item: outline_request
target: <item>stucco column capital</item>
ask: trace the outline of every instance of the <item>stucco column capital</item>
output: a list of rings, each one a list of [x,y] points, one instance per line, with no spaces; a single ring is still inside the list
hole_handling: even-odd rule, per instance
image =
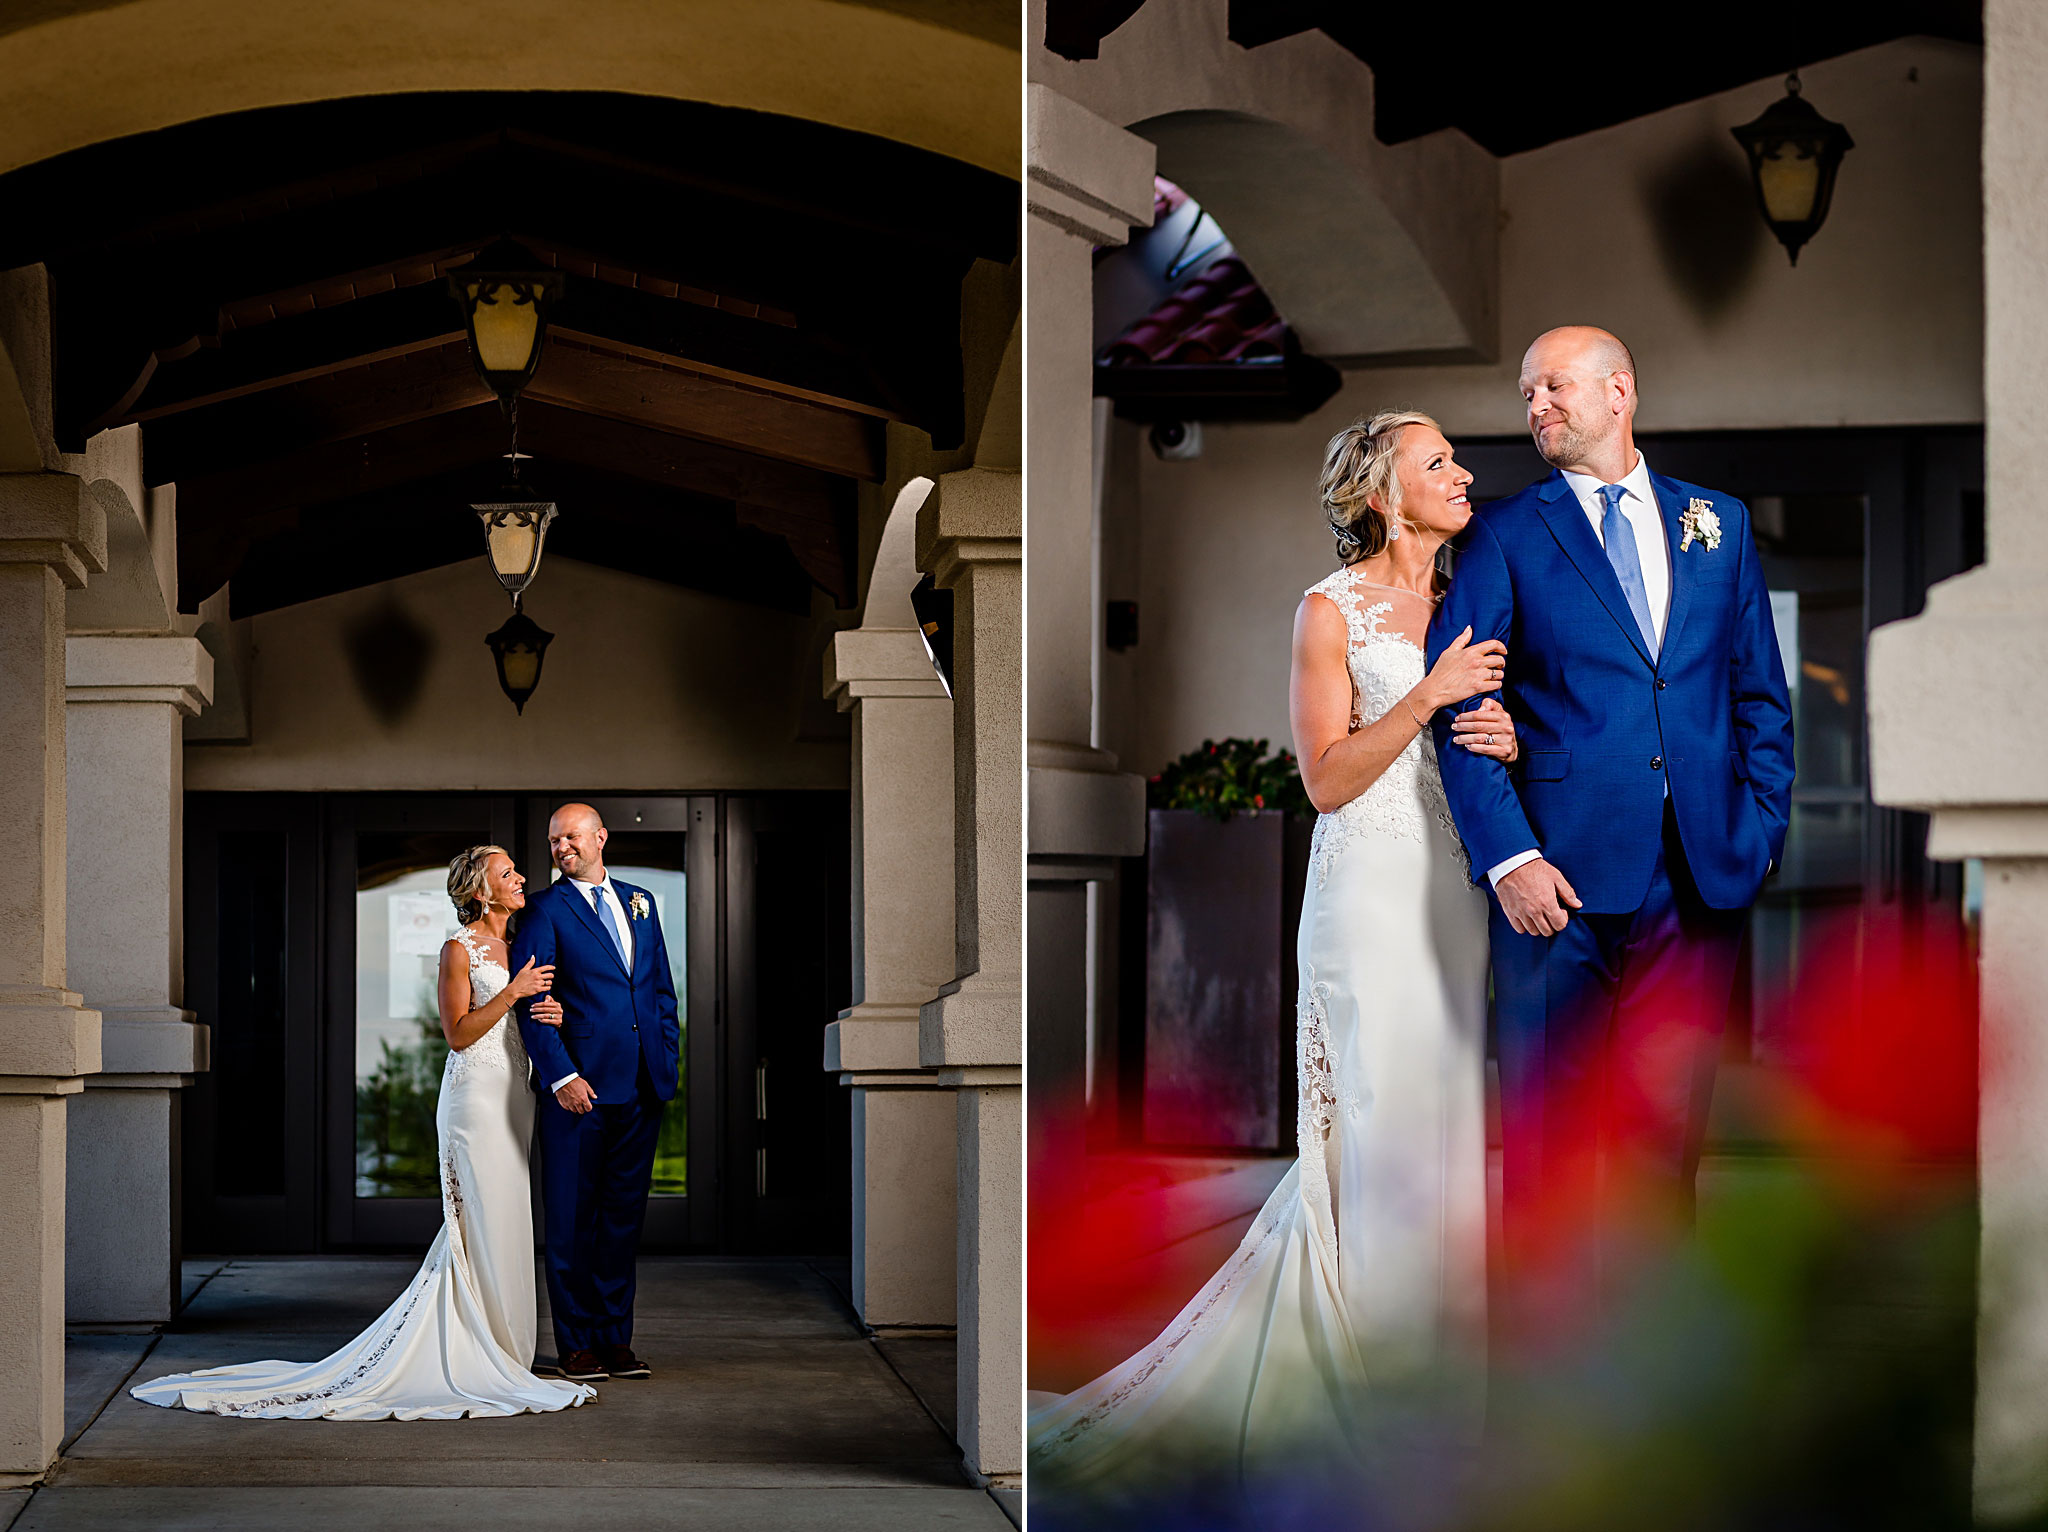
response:
[[[825,658],[825,693],[844,711],[869,698],[902,698],[944,701],[946,690],[928,658],[919,634],[913,629],[863,628],[838,632]]]
[[[47,986],[0,985],[0,1076],[41,1081],[46,1092],[66,1093],[78,1087],[63,1082],[100,1071],[101,1063],[101,1017],[99,1011],[83,1008],[79,992]]]
[[[0,564],[42,564],[51,566],[67,589],[82,589],[89,575],[105,572],[107,565],[107,534],[104,514],[76,476],[58,473],[0,474]]]
[[[66,703],[151,703],[169,705],[188,717],[195,716],[213,699],[214,658],[196,638],[171,635],[130,636],[77,635],[66,638]]]
[[[1151,225],[1156,147],[1044,84],[1027,85],[1026,167],[1028,212],[1090,245],[1121,245],[1128,240],[1131,227]]]
[[[2048,616],[2039,594],[2048,584],[2048,569],[1993,564],[1934,586],[1922,615],[1875,629],[1868,649],[1872,794],[1877,803],[1933,814],[1928,853],[1938,857],[2037,858],[2048,852]],[[1986,730],[1983,720],[1996,716],[2000,727]]]
[[[919,567],[930,570],[939,586],[954,586],[972,564],[1021,562],[1023,529],[1022,476],[1017,472],[977,467],[941,476],[936,490],[919,509],[917,524],[917,560]]]

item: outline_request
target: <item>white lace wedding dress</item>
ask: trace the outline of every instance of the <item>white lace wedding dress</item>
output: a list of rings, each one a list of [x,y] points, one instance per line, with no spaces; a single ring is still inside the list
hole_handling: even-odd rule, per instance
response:
[[[1483,1412],[1486,1214],[1483,1063],[1487,945],[1485,897],[1473,887],[1425,732],[1363,794],[1317,820],[1298,939],[1298,1158],[1264,1206],[1233,1256],[1148,1348],[1066,1397],[1035,1396],[1029,1422],[1032,1472],[1067,1488],[1136,1486],[1188,1467],[1253,1474],[1289,1463],[1368,1467],[1422,1437],[1439,1444],[1473,1439]],[[1356,729],[1379,719],[1425,676],[1424,654],[1405,634],[1385,630],[1393,605],[1345,569],[1312,587],[1344,614]]]
[[[437,1109],[444,1224],[409,1287],[371,1326],[341,1350],[319,1362],[262,1361],[163,1377],[131,1388],[134,1397],[150,1404],[237,1417],[341,1420],[446,1419],[553,1411],[580,1404],[596,1393],[590,1386],[536,1377],[530,1370],[536,1342],[535,1256],[527,1164],[536,1104],[527,1082],[528,1059],[515,1024],[505,1020],[446,1060]],[[457,934],[469,955],[473,1007],[486,1003],[510,982],[507,970],[465,928]]]

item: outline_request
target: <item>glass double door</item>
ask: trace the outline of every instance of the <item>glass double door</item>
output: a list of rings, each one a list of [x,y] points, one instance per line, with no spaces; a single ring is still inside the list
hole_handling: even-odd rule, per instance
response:
[[[335,802],[329,822],[327,1139],[326,1240],[333,1245],[405,1245],[429,1241],[441,1218],[435,1113],[447,1047],[438,1015],[437,978],[440,952],[457,928],[446,885],[449,862],[467,847],[488,843],[506,848],[535,892],[556,876],[547,853],[548,798],[464,797],[354,798]],[[648,1239],[663,1246],[702,1245],[713,1240],[707,1207],[691,1207],[692,1045],[708,1053],[713,1028],[691,1028],[692,1014],[708,1019],[716,1007],[711,984],[692,985],[693,966],[711,976],[710,948],[715,939],[715,799],[707,797],[600,797],[591,800],[608,825],[605,865],[614,879],[648,891],[664,935],[679,1007],[678,1091],[664,1114],[649,1208]],[[712,1064],[706,1056],[693,1073],[708,1079]],[[343,1087],[349,1092],[346,1111],[336,1098]],[[693,945],[707,960],[691,964]]]
[[[536,890],[553,878],[545,838],[550,808],[572,796],[594,804],[608,824],[607,870],[650,894],[665,937],[681,1027],[676,1096],[664,1114],[646,1230],[650,1249],[843,1251],[850,1208],[849,1096],[822,1067],[823,1029],[849,1000],[849,824],[845,795],[384,794],[189,794],[187,799],[187,1001],[212,1028],[215,1065],[184,1097],[184,1191],[188,1249],[219,1253],[424,1247],[441,1223],[435,1113],[447,1050],[437,1010],[438,954],[456,926],[446,887],[449,861],[468,846],[504,846]]]

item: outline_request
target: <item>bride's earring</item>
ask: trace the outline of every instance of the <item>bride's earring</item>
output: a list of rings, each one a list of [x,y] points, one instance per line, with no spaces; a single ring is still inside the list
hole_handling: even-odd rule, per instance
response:
[[[1398,540],[1401,535],[1401,525],[1398,519],[1390,518],[1388,525],[1387,539],[1389,543]]]

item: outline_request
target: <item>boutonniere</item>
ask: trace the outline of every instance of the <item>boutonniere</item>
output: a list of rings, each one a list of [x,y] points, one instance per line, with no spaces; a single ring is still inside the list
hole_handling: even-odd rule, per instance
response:
[[[1683,536],[1681,543],[1681,552],[1688,550],[1696,537],[1702,541],[1709,552],[1718,549],[1722,536],[1720,522],[1709,501],[1693,497],[1682,517]]]
[[[630,903],[630,911],[634,919],[646,919],[649,914],[649,906],[645,893],[635,891]]]

